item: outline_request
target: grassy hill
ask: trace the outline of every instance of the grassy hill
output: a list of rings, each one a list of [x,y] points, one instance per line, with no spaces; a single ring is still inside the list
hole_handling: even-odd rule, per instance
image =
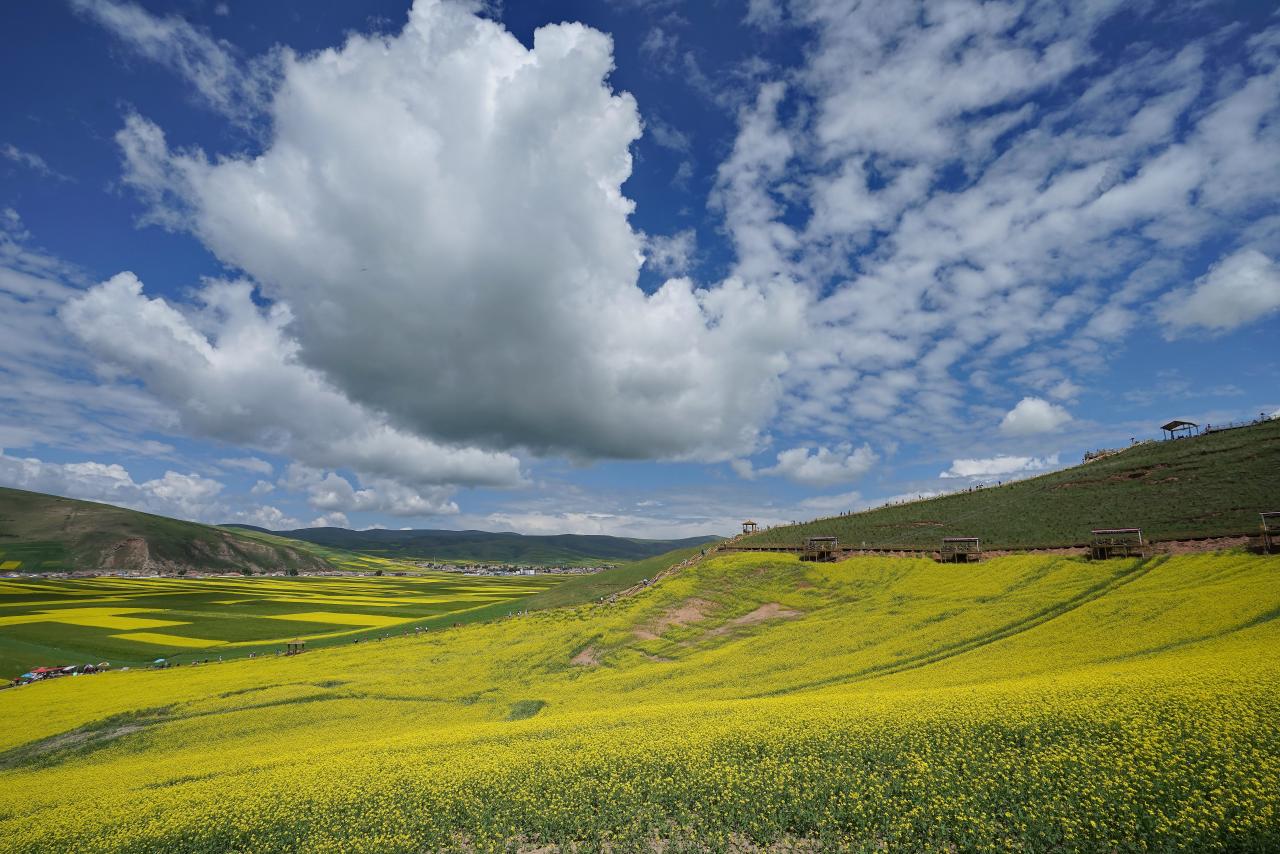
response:
[[[810,536],[837,536],[843,546],[936,548],[943,536],[978,536],[986,548],[1052,547],[1088,544],[1090,529],[1102,527],[1142,527],[1148,539],[1167,540],[1258,533],[1260,511],[1280,510],[1280,419],[1256,425],[1193,438],[1142,444],[1080,466],[1000,486],[788,526],[780,526],[742,539],[742,545],[797,545]]]
[[[383,530],[354,531],[341,528],[314,528],[275,532],[256,528],[252,530],[346,551],[397,559],[424,559],[540,565],[578,565],[647,559],[673,550],[699,546],[721,538],[709,536],[672,540],[650,540],[597,535],[525,535],[509,532],[460,531],[423,529],[403,531]],[[232,530],[246,526],[228,525]]]
[[[0,569],[30,572],[112,569],[175,571],[185,570],[224,571],[318,570],[331,568],[327,560],[296,545],[267,542],[224,529],[177,520],[108,505],[0,487]]]
[[[1270,851],[1280,841],[1280,558],[1227,553],[1094,562],[1061,556],[1021,555],[954,567],[927,560],[862,557],[838,563],[804,564],[791,555],[743,554],[708,560],[616,603],[559,609],[374,644],[171,671],[115,673],[0,691],[0,833],[9,851],[679,851]]]

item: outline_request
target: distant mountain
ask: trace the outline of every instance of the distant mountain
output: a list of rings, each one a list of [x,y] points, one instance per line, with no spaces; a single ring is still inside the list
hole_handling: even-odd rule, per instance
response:
[[[328,561],[303,548],[260,540],[221,528],[181,521],[104,504],[0,487],[0,569],[27,572],[113,569],[143,571],[264,571],[287,570],[312,571],[332,568]]]
[[[640,560],[677,549],[688,548],[719,540],[715,535],[669,540],[634,539],[599,535],[525,535],[509,532],[462,531],[423,529],[417,530],[378,530],[356,531],[340,528],[313,528],[288,531],[273,531],[241,525],[226,525],[232,529],[240,528],[358,553],[404,559],[408,558],[546,565]]]

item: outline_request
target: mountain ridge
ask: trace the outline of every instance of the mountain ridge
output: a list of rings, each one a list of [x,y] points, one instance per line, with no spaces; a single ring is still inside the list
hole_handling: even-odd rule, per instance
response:
[[[252,571],[320,571],[335,568],[329,561],[303,548],[263,541],[214,526],[179,520],[109,504],[4,487],[0,487],[0,566],[10,571],[43,572],[112,570],[165,572]]]
[[[512,532],[492,532],[479,530],[417,529],[402,530],[374,529],[362,531],[330,527],[275,531],[231,523],[221,527],[249,530],[313,544],[383,557],[514,563],[551,564],[640,560],[675,550],[717,542],[722,538],[713,535],[673,539],[647,539],[588,534],[563,534],[531,535]]]

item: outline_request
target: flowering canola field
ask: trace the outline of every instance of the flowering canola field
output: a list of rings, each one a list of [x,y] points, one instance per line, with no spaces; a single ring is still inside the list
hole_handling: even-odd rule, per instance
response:
[[[616,604],[557,610],[367,645],[175,671],[115,673],[0,692],[0,848],[10,851],[506,851],[593,850],[1110,851],[1275,851],[1280,838],[1280,559],[1224,554],[1089,563],[1069,558],[1018,555],[961,567],[887,557],[805,565],[788,556],[744,555],[711,559]]]
[[[273,651],[292,638],[313,644],[350,642],[362,632],[397,629],[428,619],[450,617],[509,602],[514,611],[518,600],[556,586],[561,577],[466,577],[441,572],[401,576],[197,577],[110,577],[59,579],[0,579],[0,678],[5,681],[36,666],[108,661],[115,666],[136,665],[162,657],[181,662],[210,655],[231,657]]]

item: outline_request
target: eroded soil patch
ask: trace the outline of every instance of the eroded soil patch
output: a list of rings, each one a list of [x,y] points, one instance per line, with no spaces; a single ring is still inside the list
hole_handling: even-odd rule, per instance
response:
[[[643,640],[654,640],[671,628],[683,627],[703,620],[714,606],[711,602],[697,598],[690,598],[663,613],[655,620],[644,626],[638,627],[633,631],[636,638]]]

